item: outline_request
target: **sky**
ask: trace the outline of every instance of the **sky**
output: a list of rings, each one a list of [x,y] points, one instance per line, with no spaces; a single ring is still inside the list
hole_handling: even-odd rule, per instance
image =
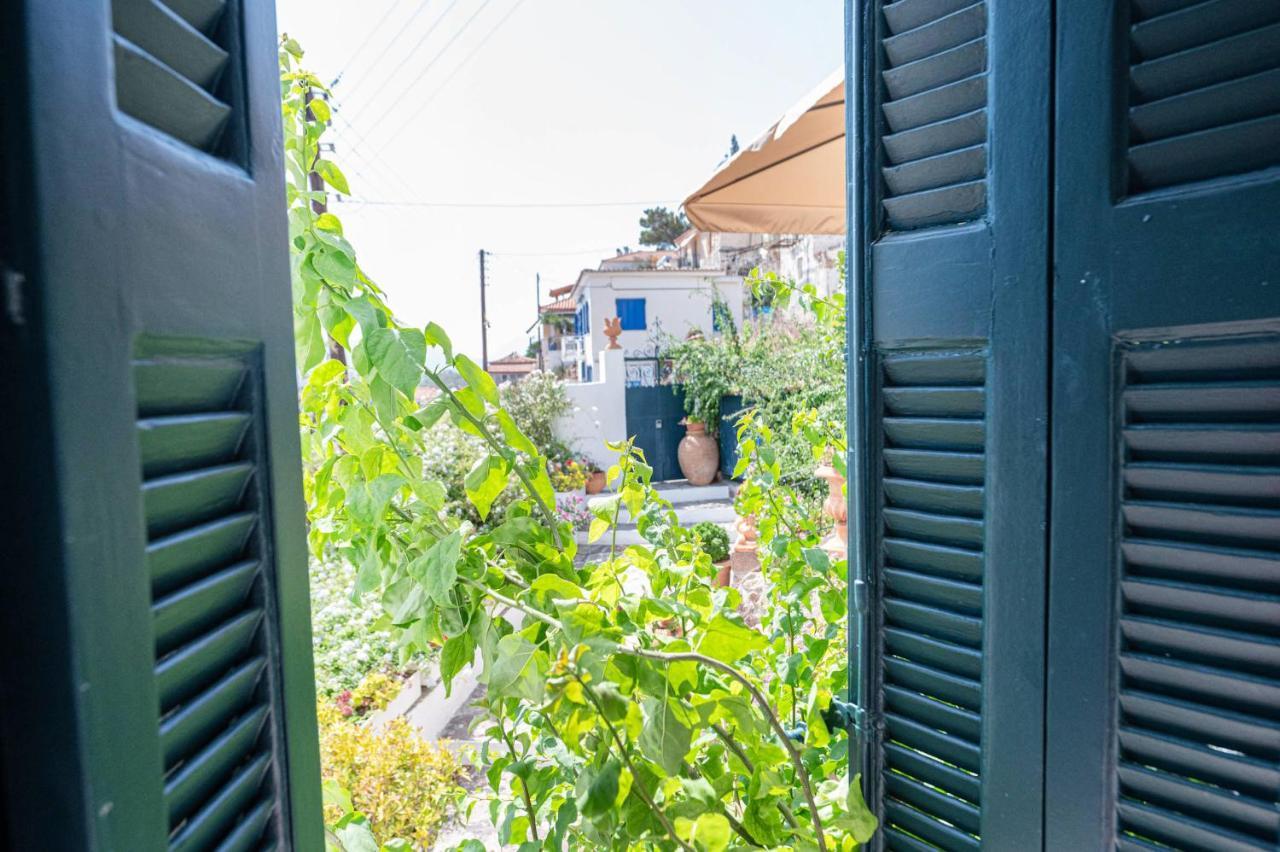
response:
[[[457,348],[480,360],[479,249],[490,251],[487,280],[490,359],[523,349],[536,316],[536,274],[541,274],[543,297],[624,246],[638,249],[638,220],[645,206],[675,206],[708,178],[727,152],[731,134],[746,146],[841,63],[842,0],[277,0],[278,26],[307,50],[303,65],[334,85],[335,124],[326,134],[355,198],[332,205],[366,272],[383,287],[400,320],[418,325],[435,320],[448,330]]]

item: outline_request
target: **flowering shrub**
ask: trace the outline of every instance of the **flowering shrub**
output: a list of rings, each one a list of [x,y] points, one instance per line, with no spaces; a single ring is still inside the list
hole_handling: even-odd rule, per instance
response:
[[[527,436],[542,455],[552,458],[564,456],[569,452],[555,434],[554,427],[555,421],[570,411],[571,403],[562,381],[550,373],[536,371],[521,379],[502,386],[500,393],[502,405],[509,413],[517,425]]]
[[[359,603],[352,603],[351,593],[357,571],[345,561],[313,561],[310,574],[314,663],[317,693],[325,697],[355,689],[370,672],[388,673],[421,666],[425,659],[422,654],[402,656],[398,651],[396,640],[379,622],[383,619],[383,610],[375,599],[365,599]]]
[[[394,719],[379,730],[360,722],[357,714],[345,714],[342,701],[320,700],[317,708],[323,776],[329,789],[341,788],[347,795],[346,801],[334,801],[333,796],[326,795],[326,824],[342,823],[344,812],[357,811],[366,818],[369,829],[378,836],[406,838],[418,848],[427,848],[466,794],[461,785],[464,771],[461,763],[448,747],[423,740],[405,719]],[[370,709],[381,709],[390,699],[388,683],[394,680],[377,674],[370,682],[362,683],[350,696],[363,695]]]
[[[571,524],[575,530],[582,530],[587,529],[592,519],[592,515],[586,500],[581,495],[571,494],[557,498],[557,513],[560,519]]]
[[[372,672],[353,690],[344,690],[336,696],[335,703],[342,715],[347,718],[364,716],[372,712],[384,709],[399,693],[403,686],[402,681],[381,672]]]
[[[568,458],[561,461],[551,461],[548,465],[548,473],[553,488],[558,492],[565,492],[574,491],[584,488],[590,473],[588,465],[578,459]]]

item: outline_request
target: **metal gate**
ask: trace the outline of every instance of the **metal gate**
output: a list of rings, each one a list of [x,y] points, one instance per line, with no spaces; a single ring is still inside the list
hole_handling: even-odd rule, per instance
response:
[[[643,451],[648,462],[653,467],[653,481],[657,482],[680,478],[677,454],[679,442],[685,431],[680,422],[684,417],[683,394],[679,387],[671,383],[670,365],[655,353],[628,353],[625,359],[625,377],[626,432]]]

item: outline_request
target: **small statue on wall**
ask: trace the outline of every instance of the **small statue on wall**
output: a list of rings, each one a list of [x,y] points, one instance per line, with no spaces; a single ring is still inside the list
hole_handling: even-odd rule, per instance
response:
[[[604,320],[604,333],[609,342],[606,348],[610,350],[621,349],[618,339],[622,331],[620,317],[606,317]]]

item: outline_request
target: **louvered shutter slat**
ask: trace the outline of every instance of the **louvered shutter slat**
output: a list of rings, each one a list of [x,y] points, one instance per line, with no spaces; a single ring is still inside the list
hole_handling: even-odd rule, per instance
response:
[[[115,42],[116,81],[119,108],[127,114],[197,148],[209,149],[214,146],[231,113],[230,107],[124,38],[117,35]]]
[[[240,718],[199,753],[181,765],[165,785],[165,797],[171,821],[175,826],[193,812],[228,779],[230,774],[254,749],[267,717],[267,708],[259,707]]]
[[[153,535],[161,535],[227,514],[237,507],[253,472],[253,464],[238,462],[150,480],[144,485],[143,494],[148,531]]]
[[[163,654],[185,641],[203,632],[243,606],[257,577],[260,565],[255,559],[239,563],[210,575],[155,602],[153,607],[154,627],[158,652]]]
[[[1252,339],[1140,348],[1124,355],[1122,482],[1124,486],[1120,634],[1120,832],[1182,847],[1228,849],[1271,849],[1280,833],[1273,797],[1280,778],[1280,547],[1280,464],[1274,434],[1280,353]]]
[[[974,709],[980,707],[981,699],[980,685],[976,680],[956,676],[908,660],[890,659],[884,662],[886,683],[905,689],[915,690],[921,695],[942,700],[963,708]]]
[[[934,752],[942,757],[946,762],[969,767],[976,753],[972,745],[980,736],[981,720],[977,713],[947,702],[926,696],[907,688],[889,685],[885,687],[885,708],[901,721],[899,727],[909,724],[906,720],[916,720],[912,724],[923,725],[924,729],[949,734],[954,737],[950,745],[940,746],[942,750]],[[977,771],[974,763],[971,771]],[[908,727],[904,731],[914,730]],[[953,759],[958,754],[959,760]]]
[[[270,802],[263,802],[247,815],[230,835],[217,847],[216,852],[245,852],[258,843],[271,814]],[[273,852],[279,845],[269,839],[261,848],[261,852]]]
[[[139,441],[144,473],[148,477],[206,465],[218,459],[233,456],[248,428],[249,416],[243,412],[218,413],[142,419],[138,421]]]
[[[256,523],[256,515],[248,512],[239,512],[153,541],[147,547],[147,563],[154,595],[162,595],[185,583],[202,576],[210,570],[229,563],[242,551]]]
[[[884,632],[885,648],[893,655],[908,660],[914,660],[932,668],[960,676],[975,682],[981,675],[981,653],[974,649],[909,631],[888,627]]]
[[[976,579],[980,579],[982,575],[982,554],[969,550],[915,541],[887,538],[883,542],[886,559],[899,566],[938,572],[945,575]]]
[[[891,798],[887,798],[885,804],[886,815],[894,825],[898,825],[929,842],[943,849],[976,850],[980,848],[979,841],[974,837],[916,808]]]
[[[220,673],[226,670],[242,657],[251,646],[263,616],[262,610],[252,609],[239,615],[194,641],[159,660],[156,669],[156,677],[161,707],[168,708],[198,691]]]
[[[223,849],[227,843],[235,843],[238,836],[260,838],[270,813],[270,802],[261,802],[244,818],[237,820],[256,795],[270,766],[270,761],[265,755],[240,768],[228,784],[203,808],[184,823],[172,839],[170,847],[173,852],[193,852],[215,848],[215,844],[222,841],[216,848]]]
[[[1135,3],[1131,9],[1135,20],[1130,30],[1129,185],[1133,192],[1264,169],[1280,162],[1280,42],[1280,5],[1252,0],[1206,0],[1197,4],[1165,6]]]
[[[975,803],[979,796],[979,785],[976,776],[964,772],[932,757],[902,746],[892,743],[885,746],[885,751],[907,775],[921,780],[954,796]]]
[[[886,495],[898,506],[935,513],[946,513],[950,515],[976,515],[981,514],[985,492],[981,486],[954,485],[946,483],[929,483],[906,479],[887,477],[883,484]]]
[[[201,88],[207,90],[212,87],[227,61],[229,54],[157,0],[113,0],[112,7],[114,28],[119,35]]]
[[[161,2],[193,27],[203,33],[209,33],[216,25],[226,10],[227,0],[161,0]]]
[[[881,137],[886,160],[881,166],[885,189],[883,205],[890,229],[922,228],[968,220],[980,215],[986,206],[986,153],[987,53],[987,10],[986,3],[900,2],[882,6],[888,33],[881,42],[887,67],[882,71],[883,93],[880,104],[887,132]]]
[[[970,772],[977,773],[980,768],[980,752],[978,746],[965,737],[952,735],[893,712],[885,713],[886,733],[889,739],[900,742],[920,752],[931,755]]]
[[[169,717],[162,720],[160,731],[163,751],[166,762],[172,764],[190,755],[198,745],[208,741],[219,729],[225,726],[227,719],[235,717],[250,701],[259,679],[266,665],[266,660],[259,657],[240,665],[200,696]]]
[[[905,775],[891,774],[886,778],[886,793],[897,800],[908,803],[932,815],[969,834],[976,834],[979,829],[978,822],[979,815],[978,810],[974,805],[959,798],[942,792]]]

